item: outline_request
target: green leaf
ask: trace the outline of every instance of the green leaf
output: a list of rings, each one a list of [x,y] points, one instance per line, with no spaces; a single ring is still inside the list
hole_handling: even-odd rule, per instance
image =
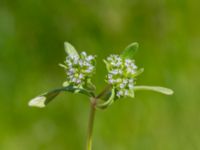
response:
[[[59,64],[59,66],[65,69],[68,69],[66,65],[62,64]]]
[[[41,108],[45,107],[45,105],[46,97],[44,96],[39,96],[35,98],[30,100],[28,104],[30,107],[37,107]]]
[[[134,98],[135,97],[134,90],[129,90],[129,97]]]
[[[90,91],[94,91],[96,88],[94,84],[92,82],[90,78],[88,78],[85,86],[83,87],[86,89]]]
[[[101,99],[105,101],[107,101],[109,98],[111,94],[112,88],[113,90],[112,85],[107,85],[104,89],[96,98]]]
[[[85,89],[78,88],[71,86],[66,86],[68,87],[64,87],[56,89],[53,90],[45,93],[30,100],[28,104],[28,105],[32,107],[37,107],[42,108],[44,107],[50,102],[61,92],[65,91],[75,93],[77,93],[75,92],[80,93],[86,95],[90,97],[95,97],[94,93]]]
[[[106,68],[109,72],[110,68],[110,64],[105,60],[102,61],[106,64]]]
[[[75,56],[79,57],[79,55],[75,48],[74,49],[74,45],[73,47],[70,43],[66,42],[64,42],[65,52],[70,56]]]
[[[141,68],[138,70],[137,71],[133,76],[133,78],[143,73],[144,72],[144,68]]]
[[[64,82],[63,83],[63,87],[66,87],[70,85],[71,84],[67,81],[66,81]]]
[[[67,86],[66,88],[65,86],[63,90],[66,91],[74,93],[80,93],[90,97],[95,97],[95,94],[93,92],[83,88],[80,88],[72,86]]]
[[[129,59],[133,59],[134,57],[134,55],[137,51],[139,47],[139,44],[137,42],[133,42],[135,43],[132,43],[126,47],[122,54],[121,53],[121,57],[127,59],[128,58]]]
[[[174,93],[173,90],[172,90],[168,88],[156,86],[135,86],[134,89],[134,91],[145,90],[153,91],[161,93],[167,95],[172,95]]]
[[[62,88],[58,89],[56,89],[49,92],[47,92],[41,95],[36,97],[36,98],[31,99],[28,104],[28,105],[32,107],[37,107],[42,108],[44,107],[53,99],[64,89]]]
[[[97,104],[97,106],[96,107],[100,109],[105,109],[113,103],[115,99],[115,90],[114,87],[110,93],[110,95],[108,99],[108,100],[102,103]]]

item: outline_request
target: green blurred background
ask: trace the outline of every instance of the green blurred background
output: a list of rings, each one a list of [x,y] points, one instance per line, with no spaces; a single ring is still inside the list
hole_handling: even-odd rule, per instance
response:
[[[60,86],[65,79],[65,72],[57,65],[64,61],[66,55],[63,46],[64,41],[69,41],[79,50],[98,55],[97,73],[93,80],[96,84],[98,92],[105,86],[104,79],[106,72],[102,59],[112,53],[119,53],[130,43],[136,41],[140,43],[140,49],[135,57],[137,65],[145,68],[145,72],[138,78],[137,84],[160,85],[172,88],[176,93],[172,96],[166,96],[151,92],[138,92],[135,99],[123,99],[117,102],[105,111],[98,111],[95,122],[94,137],[94,150],[200,150],[200,70],[200,18],[200,1],[190,0],[101,0],[94,1],[90,0],[59,0],[55,1],[25,0],[0,0],[0,7],[0,150],[83,150],[85,145],[89,105],[87,97],[68,93],[61,94],[50,104],[44,109],[30,108],[26,105],[30,99],[43,92]]]

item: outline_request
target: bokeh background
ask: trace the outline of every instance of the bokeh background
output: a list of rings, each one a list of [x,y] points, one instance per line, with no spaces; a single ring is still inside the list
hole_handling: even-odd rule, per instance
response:
[[[176,93],[172,96],[166,96],[151,92],[136,92],[136,99],[123,99],[117,102],[107,110],[97,112],[94,133],[94,150],[200,150],[200,68],[200,1],[194,0],[101,0],[94,1],[88,0],[43,0],[0,0],[0,7],[0,150],[81,150],[85,148],[86,133],[89,108],[89,102],[86,96],[63,93],[44,109],[30,108],[26,105],[30,99],[46,91],[60,86],[65,79],[65,72],[57,65],[64,61],[66,55],[63,46],[64,41],[69,41],[79,50],[98,55],[97,73],[93,80],[97,87],[97,93],[105,86],[104,79],[106,72],[102,59],[112,53],[119,53],[130,43],[136,41],[140,43],[140,49],[135,58],[137,65],[145,68],[145,72],[138,77],[137,84],[160,85],[172,88]]]

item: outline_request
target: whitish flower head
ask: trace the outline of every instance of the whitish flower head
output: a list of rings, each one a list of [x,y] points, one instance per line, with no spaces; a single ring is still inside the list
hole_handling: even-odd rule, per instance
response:
[[[126,59],[122,58],[118,55],[110,55],[105,61],[108,71],[108,76],[107,74],[106,81],[107,83],[112,85],[116,90],[117,93],[116,94],[118,98],[123,97],[129,96],[133,97],[134,93],[133,92],[134,86],[134,82],[136,75],[137,71],[137,67],[135,64],[134,60],[130,59]]]
[[[84,85],[87,81],[88,78],[89,80],[94,73],[95,71],[95,56],[89,55],[88,56],[86,52],[82,52],[79,57],[75,55],[70,55],[66,57],[66,59],[64,67],[67,75],[67,79],[68,83],[74,85],[79,86]]]

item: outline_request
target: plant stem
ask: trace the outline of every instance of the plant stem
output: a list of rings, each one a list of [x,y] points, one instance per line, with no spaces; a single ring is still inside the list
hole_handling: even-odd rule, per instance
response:
[[[90,105],[90,110],[89,119],[88,126],[87,139],[86,150],[92,150],[92,137],[94,122],[96,109],[96,105],[99,99],[99,98],[103,97],[110,88],[112,86],[108,85],[99,95],[95,97],[91,97],[90,102],[91,102]]]
[[[94,123],[95,116],[96,108],[95,108],[97,100],[96,98],[91,98],[90,111],[89,119],[88,126],[87,141],[86,150],[92,150],[92,135]]]

